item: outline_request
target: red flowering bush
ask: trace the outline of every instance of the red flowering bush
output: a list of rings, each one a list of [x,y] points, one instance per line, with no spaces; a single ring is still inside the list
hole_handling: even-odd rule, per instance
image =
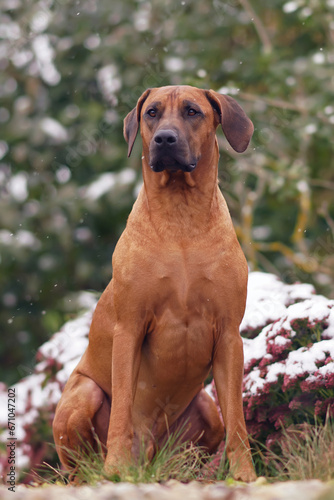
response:
[[[88,343],[88,334],[92,316],[96,301],[93,295],[84,294],[83,304],[89,305],[89,310],[74,320],[67,322],[60,331],[53,335],[51,339],[40,347],[36,355],[37,363],[32,374],[24,378],[14,386],[15,392],[15,421],[16,453],[15,462],[16,471],[28,471],[46,461],[49,463],[57,459],[53,444],[52,423],[56,406],[60,398],[64,386],[72,371],[79,361]],[[5,477],[8,469],[8,463],[6,445],[8,436],[7,421],[7,387],[1,383],[0,392],[0,470],[1,476]],[[21,479],[25,481],[31,480],[31,475],[22,473]]]
[[[311,286],[304,284],[286,285],[272,275],[261,273],[251,273],[249,279],[249,291],[246,311],[241,327],[241,332],[244,342],[245,367],[244,384],[244,409],[247,428],[250,435],[270,447],[279,437],[281,428],[297,425],[306,422],[324,421],[327,413],[334,416],[334,302],[316,294]]]

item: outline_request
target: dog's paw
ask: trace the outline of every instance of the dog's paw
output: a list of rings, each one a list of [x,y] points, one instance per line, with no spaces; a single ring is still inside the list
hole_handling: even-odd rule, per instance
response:
[[[131,464],[132,460],[131,452],[123,449],[121,453],[120,449],[116,452],[108,452],[105,461],[103,469],[104,474],[109,477],[119,476],[119,479],[130,464]],[[117,479],[117,477],[114,478]]]
[[[256,481],[257,478],[253,464],[251,455],[249,450],[240,455],[239,453],[230,454],[229,459],[230,467],[230,471],[233,478],[238,481],[247,482],[247,483]]]
[[[117,479],[117,477],[121,478],[121,468],[119,462],[118,465],[114,459],[110,457],[107,462],[107,460],[106,460],[104,465],[103,470],[104,475],[113,480],[113,479]]]
[[[233,477],[235,480],[244,482],[248,483],[256,481],[257,477],[257,476],[253,467],[254,466],[250,466],[248,467],[244,467],[240,468],[233,472]]]

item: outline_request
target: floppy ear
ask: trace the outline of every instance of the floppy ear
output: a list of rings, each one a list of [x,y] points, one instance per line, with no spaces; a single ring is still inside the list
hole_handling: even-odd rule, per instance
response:
[[[137,134],[139,126],[140,121],[140,117],[142,106],[144,102],[150,93],[150,89],[147,89],[138,100],[136,107],[125,117],[123,131],[125,140],[128,144],[128,157],[130,156]]]
[[[245,151],[251,139],[254,129],[253,123],[251,121],[237,102],[229,96],[220,94],[212,90],[206,91],[206,95],[212,106],[218,113],[220,118],[220,122],[224,133],[229,143],[233,148],[236,151],[240,153]]]

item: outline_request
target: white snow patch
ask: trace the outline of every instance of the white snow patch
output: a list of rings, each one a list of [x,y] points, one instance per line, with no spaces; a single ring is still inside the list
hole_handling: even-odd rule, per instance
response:
[[[9,149],[7,142],[0,140],[0,160],[4,159],[3,158],[7,153]]]
[[[252,339],[243,338],[244,352],[244,360],[245,366],[253,359],[262,359],[266,354],[266,344],[265,340],[266,340],[268,328],[270,331],[271,325],[268,327],[264,328],[256,338]]]
[[[60,361],[64,363],[83,354],[85,348],[87,347],[88,339],[87,339],[93,311],[89,311],[78,318],[67,322],[60,331],[53,335],[51,339],[39,348],[39,353],[46,358],[52,358]]]
[[[278,335],[278,336],[274,338],[274,343],[277,345],[283,346],[284,345],[288,343],[289,343],[289,339],[286,338],[282,336]]]
[[[267,375],[265,379],[264,380],[265,383],[272,383],[276,382],[279,375],[284,374],[285,370],[285,363],[281,362],[278,362],[271,365],[269,365]]]
[[[16,241],[18,246],[23,247],[30,248],[36,250],[37,250],[41,247],[41,243],[30,231],[24,230],[19,230],[16,234],[15,239]]]
[[[206,385],[204,389],[205,389],[206,393],[211,397],[211,399],[215,400],[213,393],[212,384],[211,382],[210,384]]]
[[[223,86],[218,91],[218,93],[223,94],[236,95],[238,94],[240,89],[235,87],[231,87]]]
[[[312,346],[299,348],[294,351],[289,352],[285,360],[268,365],[262,371],[256,366],[244,377],[245,387],[245,394],[259,394],[265,384],[277,382],[279,375],[287,375],[292,379],[299,376],[305,376],[305,372],[310,374],[306,381],[317,380],[325,374],[330,373],[332,362],[318,369],[317,362],[324,362],[329,354],[334,360],[334,301],[313,293],[313,287],[301,285],[282,285],[277,292],[283,301],[288,303],[292,296],[300,301],[300,296],[304,295],[304,300],[286,307],[284,315],[279,319],[265,326],[254,339],[243,338],[244,346],[245,367],[253,360],[270,359],[271,354],[267,353],[268,341],[277,346],[283,346],[291,341],[298,334],[293,327],[296,320],[307,320],[307,324],[311,327],[319,323],[327,326],[324,330],[322,335],[330,339],[315,341]],[[261,299],[261,293],[253,293],[255,284],[251,273],[250,278],[249,296],[250,294],[249,304],[256,296]],[[272,277],[262,276],[254,276],[263,284],[269,284]],[[293,286],[297,287],[295,292],[291,293]]]
[[[249,274],[248,283],[248,290],[245,314],[240,326],[240,330],[242,334],[248,331],[260,328],[282,317],[286,310],[286,307],[298,300],[304,300],[315,296],[314,286],[307,284],[299,284],[289,285],[282,282],[275,275],[258,272],[253,272]]]
[[[291,13],[297,10],[299,6],[299,3],[295,1],[289,1],[283,5],[283,11],[286,13]]]
[[[74,369],[75,369],[79,362],[83,353],[78,356],[73,359],[74,360],[67,361],[63,368],[56,374],[56,380],[60,383],[64,385],[66,383]]]
[[[265,381],[264,379],[260,377],[260,369],[258,368],[254,368],[247,376],[245,380],[245,387],[246,391],[247,391],[254,395],[262,390],[264,385],[265,385]]]
[[[79,306],[85,309],[95,309],[96,304],[97,302],[97,298],[95,293],[88,292],[86,291],[81,291],[77,296],[77,302]]]
[[[50,39],[47,34],[40,34],[35,37],[32,41],[32,48],[34,52],[36,59],[39,71],[41,77],[47,84],[52,85],[56,85],[60,82],[61,78],[60,74],[56,68],[53,62],[55,56],[55,52],[51,45]]]
[[[40,121],[40,127],[43,132],[48,136],[53,139],[54,142],[58,144],[68,141],[68,133],[65,127],[56,120],[47,116]]]
[[[83,190],[85,193],[85,197],[93,201],[97,200],[99,198],[108,192],[119,186],[122,186],[130,184],[135,181],[136,175],[135,170],[128,168],[116,173],[107,173],[100,175],[98,179],[89,185]]]
[[[26,173],[22,172],[18,172],[18,173],[9,179],[7,186],[9,192],[14,199],[18,202],[23,202],[27,199],[28,195],[28,181]]]
[[[109,102],[115,105],[117,102],[116,93],[121,89],[122,83],[117,67],[113,64],[110,64],[100,69],[97,73],[97,80],[98,86],[104,98]]]
[[[19,24],[15,22],[9,22],[8,20],[8,22],[0,24],[0,38],[4,39],[13,40],[19,40],[21,37],[21,30]]]
[[[9,231],[4,229],[5,230],[0,230],[0,243],[7,246],[11,246],[19,248],[29,248],[34,250],[38,250],[41,246],[41,242],[29,231],[23,230],[19,230],[15,235]]]
[[[181,58],[177,57],[168,57],[166,58],[165,59],[164,64],[167,71],[174,72],[178,72],[183,70],[184,66],[184,62]]]
[[[0,426],[2,427],[7,426],[8,418],[8,400],[7,391],[6,391],[2,388],[0,388]]]
[[[52,14],[50,10],[47,9],[45,5],[44,5],[42,10],[37,11],[33,16],[30,22],[30,26],[32,30],[36,33],[40,33],[46,30],[52,18]]]

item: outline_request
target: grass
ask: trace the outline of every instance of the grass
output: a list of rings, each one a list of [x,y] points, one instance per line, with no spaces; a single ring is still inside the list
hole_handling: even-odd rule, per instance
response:
[[[325,423],[312,425],[307,423],[291,428],[282,430],[282,438],[279,444],[280,448],[280,453],[276,453],[263,447],[264,451],[258,451],[263,473],[272,480],[278,481],[318,479],[325,482],[334,479],[334,421],[327,416]]]
[[[72,479],[77,484],[87,483],[95,484],[103,480],[108,480],[114,482],[147,483],[163,483],[171,479],[186,483],[195,480],[205,481],[220,480],[228,477],[228,464],[224,452],[219,460],[214,460],[200,447],[190,442],[182,442],[182,436],[186,429],[182,427],[180,430],[170,435],[165,444],[157,450],[152,460],[148,460],[143,442],[141,446],[138,459],[126,464],[118,466],[118,473],[109,475],[103,470],[104,462],[102,444],[96,452],[88,443],[82,443],[81,451],[66,450],[73,464],[77,464],[77,468]],[[66,484],[70,481],[68,475],[59,469],[44,463],[44,467],[35,472],[38,482],[62,484]]]
[[[186,483],[193,481],[211,482],[219,480],[231,480],[231,475],[228,468],[228,461],[224,451],[218,455],[211,457],[201,448],[191,443],[182,442],[183,428],[174,434],[171,434],[166,442],[156,453],[150,462],[146,456],[144,443],[141,448],[138,460],[119,467],[118,474],[107,475],[103,469],[104,463],[102,445],[96,453],[89,445],[84,444],[80,452],[69,451],[72,461],[78,465],[75,475],[75,483],[95,484],[103,480],[107,480],[115,482],[148,483],[163,483],[171,479]],[[278,444],[281,451],[276,453],[259,443],[253,442],[256,450],[253,456],[258,475],[265,476],[269,482],[316,479],[327,481],[334,479],[334,419],[327,418],[325,423],[320,425],[301,424],[297,427],[282,430],[282,437]],[[68,474],[58,469],[45,464],[42,474],[37,474],[39,481],[60,484],[68,484]],[[46,478],[45,470],[49,471]]]

